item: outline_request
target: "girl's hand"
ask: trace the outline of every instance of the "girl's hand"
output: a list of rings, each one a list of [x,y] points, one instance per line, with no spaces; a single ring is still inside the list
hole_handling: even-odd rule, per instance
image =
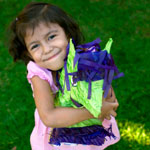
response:
[[[109,116],[114,116],[115,118],[117,114],[114,109],[115,107],[116,109],[119,105],[117,101],[117,98],[116,101],[112,103],[112,102],[103,101],[101,109],[101,113],[99,117],[99,118],[102,122],[104,119],[110,120],[112,118]]]
[[[102,106],[101,109],[101,113],[99,117],[99,118],[102,122],[105,118],[106,119],[110,120],[112,118],[109,116],[113,116],[116,117],[117,113],[114,111],[116,111],[118,106],[119,106],[118,102],[115,96],[115,94],[112,88],[110,89],[112,90],[110,90],[106,99],[103,98]]]
[[[115,102],[115,95],[114,91],[112,87],[110,87],[109,91],[106,98],[105,99],[106,101],[111,102]]]
[[[118,103],[117,99],[117,100],[113,88],[112,87],[110,89],[107,96],[106,99],[105,99],[107,102],[114,102],[114,103],[117,102]],[[117,107],[114,107],[114,110],[116,111],[118,106]],[[118,104],[119,105],[119,104]]]

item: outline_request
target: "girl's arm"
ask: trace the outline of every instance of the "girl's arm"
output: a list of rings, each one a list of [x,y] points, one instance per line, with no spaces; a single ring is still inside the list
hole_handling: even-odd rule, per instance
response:
[[[41,119],[44,124],[49,127],[66,127],[82,121],[85,120],[94,118],[91,113],[84,108],[80,108],[76,109],[71,107],[54,107],[54,96],[52,91],[50,87],[48,82],[39,78],[38,76],[34,76],[31,80],[33,87],[34,96],[36,107],[37,109]],[[106,112],[103,110],[113,110],[115,103],[111,103],[107,102],[107,105],[105,102],[104,108],[102,105],[102,111],[104,111],[104,115]],[[101,115],[100,118],[102,117]]]
[[[48,82],[39,78],[38,76],[34,76],[31,80],[33,87],[34,96],[36,107],[42,121],[46,126],[53,127],[64,127],[69,126],[82,121],[85,120],[89,119],[94,118],[85,108],[77,109],[70,107],[54,107],[54,96],[52,91],[50,87]]]

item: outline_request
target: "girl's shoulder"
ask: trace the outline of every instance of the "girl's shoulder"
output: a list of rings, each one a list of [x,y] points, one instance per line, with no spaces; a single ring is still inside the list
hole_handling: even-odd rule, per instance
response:
[[[27,64],[27,72],[28,70],[27,77],[28,81],[31,85],[31,78],[35,76],[37,76],[43,80],[46,80],[50,85],[53,90],[56,91],[58,90],[55,84],[54,83],[52,74],[50,70],[43,68],[37,65],[35,62],[31,61]]]
[[[52,72],[47,69],[43,68],[39,66],[34,62],[33,61],[29,61],[29,63],[27,65],[27,69],[28,73],[38,74],[36,73],[38,73],[40,77],[41,75],[41,74],[45,73],[48,74],[52,74],[50,73]]]

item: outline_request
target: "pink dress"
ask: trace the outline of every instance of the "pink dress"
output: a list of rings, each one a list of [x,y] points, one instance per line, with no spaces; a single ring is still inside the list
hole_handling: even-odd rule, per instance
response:
[[[35,118],[35,124],[34,128],[30,137],[30,141],[32,149],[33,150],[102,150],[111,145],[119,141],[120,137],[120,136],[116,121],[115,121],[114,117],[111,117],[111,120],[104,120],[103,123],[102,123],[105,128],[109,128],[111,124],[112,126],[112,131],[116,138],[106,138],[105,143],[101,146],[96,146],[92,145],[88,146],[89,145],[74,144],[66,143],[62,143],[61,146],[50,145],[49,143],[50,133],[52,129],[53,128],[47,127],[45,126],[41,120],[38,113],[37,109],[36,108],[34,116]],[[32,91],[34,90],[30,79],[34,76],[36,75],[37,76],[44,80],[45,80],[49,83],[52,90],[55,94],[58,90],[53,81],[52,75],[50,71],[46,69],[40,67],[34,63],[35,62],[30,61],[27,66],[28,73],[27,76],[28,81],[31,85]],[[33,96],[34,98],[34,95]]]

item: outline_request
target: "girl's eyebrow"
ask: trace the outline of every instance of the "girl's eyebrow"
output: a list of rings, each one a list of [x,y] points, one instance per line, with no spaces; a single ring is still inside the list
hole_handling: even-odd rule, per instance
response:
[[[45,38],[49,35],[53,33],[57,33],[59,31],[57,30],[52,30],[50,31],[44,35],[44,39]],[[29,47],[33,44],[39,42],[37,41],[33,41],[26,46]]]
[[[50,34],[58,32],[58,30],[52,30],[48,32],[44,37],[46,37]]]

